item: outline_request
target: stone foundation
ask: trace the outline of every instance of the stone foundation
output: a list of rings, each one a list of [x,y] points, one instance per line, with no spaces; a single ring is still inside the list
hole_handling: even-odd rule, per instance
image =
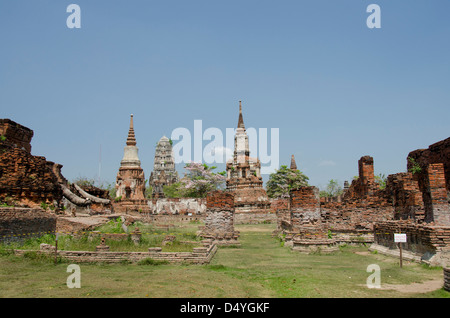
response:
[[[162,248],[149,248],[148,252],[114,252],[102,250],[100,251],[68,251],[58,250],[57,255],[62,258],[72,262],[79,263],[88,262],[95,263],[99,262],[106,263],[113,263],[130,262],[134,263],[149,258],[154,260],[165,261],[172,263],[208,264],[216,253],[217,249],[216,244],[209,244],[204,246],[205,247],[194,248],[192,252],[162,252]],[[52,256],[54,255],[54,247],[48,247],[44,246],[37,253],[45,253]],[[15,255],[23,255],[30,250],[14,250]]]

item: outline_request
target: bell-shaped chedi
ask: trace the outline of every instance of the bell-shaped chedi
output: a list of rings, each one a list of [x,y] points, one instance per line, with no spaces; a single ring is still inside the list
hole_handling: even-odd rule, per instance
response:
[[[140,165],[141,163],[138,156],[138,149],[134,131],[133,114],[131,114],[129,132],[124,149],[124,153],[116,180],[116,197],[119,204],[115,206],[115,210],[138,211],[145,209],[147,207],[145,199],[145,179],[144,172]]]

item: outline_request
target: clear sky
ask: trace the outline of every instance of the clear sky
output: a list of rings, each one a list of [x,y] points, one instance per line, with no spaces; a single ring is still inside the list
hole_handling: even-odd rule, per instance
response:
[[[156,1],[54,0],[0,1],[0,118],[9,118],[33,130],[32,153],[62,164],[64,176],[70,181],[80,176],[114,183],[122,157],[129,125],[129,115],[133,113],[139,155],[146,177],[151,174],[156,142],[164,135],[170,137],[174,128],[183,127],[193,132],[194,120],[202,120],[203,129],[216,127],[224,131],[237,125],[239,99],[242,103],[246,127],[279,129],[279,164],[289,164],[291,154],[295,155],[298,167],[310,178],[310,184],[322,187],[331,179],[350,180],[357,174],[357,161],[362,155],[374,156],[375,173],[390,174],[405,171],[407,154],[450,136],[450,2],[446,0],[425,1],[281,0],[162,0]],[[81,29],[68,29],[66,7],[73,2],[81,7]],[[381,29],[368,29],[366,8],[373,2],[381,7]]]

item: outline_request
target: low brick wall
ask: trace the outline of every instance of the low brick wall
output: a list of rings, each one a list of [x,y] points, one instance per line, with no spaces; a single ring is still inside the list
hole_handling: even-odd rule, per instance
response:
[[[162,252],[162,249],[158,247],[153,248],[149,248],[148,252],[124,252],[102,251],[70,251],[58,250],[57,255],[62,258],[72,262],[81,263],[85,262],[98,263],[119,263],[127,261],[134,263],[146,259],[150,258],[154,260],[167,261],[170,263],[208,264],[216,253],[217,247],[214,243],[203,247],[198,247],[193,249],[193,252]],[[44,246],[37,253],[45,253],[50,256],[54,255],[54,247]],[[29,250],[14,250],[15,255],[23,255],[28,252],[33,252]]]
[[[407,237],[407,242],[402,244],[402,248],[405,252],[404,255],[410,255],[411,260],[423,262],[431,265],[440,266],[450,263],[450,226],[439,226],[423,224],[418,224],[411,222],[397,220],[399,221],[387,221],[374,224],[374,243],[371,247],[372,250],[377,250],[382,253],[393,255],[398,255],[398,250],[397,243],[394,243],[394,233],[405,233]]]
[[[26,239],[31,237],[40,236],[47,233],[54,233],[56,230],[57,217],[40,209],[22,208],[6,207],[2,207],[0,210],[0,241],[12,241]]]

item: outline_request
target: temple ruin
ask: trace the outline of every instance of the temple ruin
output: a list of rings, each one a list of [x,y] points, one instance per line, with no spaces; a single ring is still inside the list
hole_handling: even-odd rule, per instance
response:
[[[108,191],[91,186],[82,186],[68,182],[61,173],[62,165],[49,161],[44,157],[31,155],[32,130],[8,119],[0,119],[0,201],[9,206],[0,207],[0,237],[13,237],[25,231],[31,235],[56,231],[56,225],[66,226],[68,221],[58,216],[76,215],[75,210],[90,214],[107,214],[134,215],[155,223],[166,223],[200,221],[204,223],[199,235],[214,245],[239,245],[239,234],[233,226],[242,223],[276,222],[277,228],[274,234],[281,238],[292,250],[307,253],[316,251],[327,252],[336,251],[340,244],[368,244],[371,250],[394,256],[398,255],[398,247],[393,240],[394,233],[406,233],[408,242],[404,244],[404,256],[408,259],[433,265],[450,264],[450,138],[434,143],[427,148],[411,151],[406,158],[406,171],[389,175],[383,188],[375,180],[374,158],[367,155],[358,160],[358,176],[351,183],[345,182],[342,195],[330,198],[320,198],[318,187],[304,186],[291,191],[288,198],[269,199],[264,188],[260,172],[261,165],[259,160],[250,156],[248,137],[243,120],[242,105],[240,101],[238,123],[235,136],[233,158],[226,163],[226,190],[209,193],[206,198],[163,198],[162,187],[178,181],[169,138],[161,138],[156,148],[154,169],[149,182],[155,192],[153,199],[145,198],[145,177],[138,154],[132,114],[127,139],[116,180],[116,200],[111,202]],[[295,158],[292,154],[290,169],[297,170]]]
[[[227,177],[226,182],[226,187],[228,191],[233,191],[235,199],[235,203],[236,223],[246,223],[259,222],[269,220],[274,220],[275,216],[272,212],[270,205],[270,201],[263,186],[263,181],[260,173],[261,165],[258,158],[250,157],[249,142],[244,123],[242,111],[242,105],[240,100],[239,105],[239,114],[238,123],[234,140],[234,149],[233,158],[227,161],[226,166]]]
[[[148,211],[147,201],[145,198],[145,178],[143,169],[141,167],[141,163],[138,156],[138,149],[134,131],[133,114],[131,114],[128,134],[125,147],[124,148],[124,155],[120,163],[120,167],[116,179],[116,194],[117,202],[114,206],[114,210],[117,212],[126,212],[130,211],[143,212]]]

